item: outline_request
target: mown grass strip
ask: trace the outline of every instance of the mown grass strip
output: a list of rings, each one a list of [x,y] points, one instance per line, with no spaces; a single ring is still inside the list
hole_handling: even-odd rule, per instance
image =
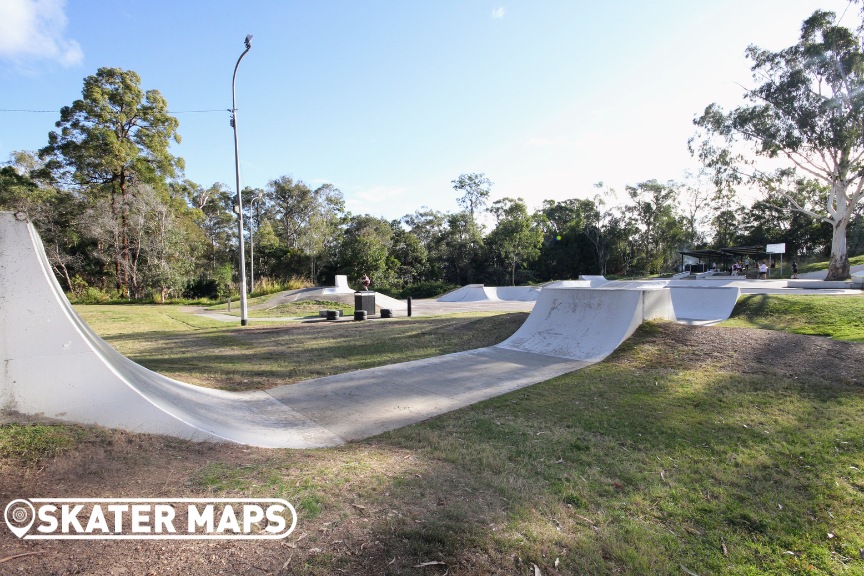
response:
[[[431,558],[468,573],[528,573],[534,563],[545,573],[636,574],[683,574],[682,566],[697,574],[864,574],[864,426],[864,366],[861,345],[749,330],[648,324],[603,363],[409,427],[336,449],[302,452],[286,450],[263,451],[255,464],[212,463],[192,473],[185,485],[198,493],[282,496],[298,504],[308,547],[322,551],[304,558],[306,574],[328,574],[338,570],[363,574],[363,557],[338,553],[333,530],[361,530],[365,541],[374,542],[389,573],[411,573],[412,567]],[[211,337],[236,338],[248,357],[266,363],[267,341],[296,341],[328,370],[344,368],[342,356],[392,359],[412,354],[401,343],[428,340],[428,350],[445,348],[453,336],[470,335],[458,345],[471,347],[487,329],[511,330],[521,319],[506,315],[489,318],[440,319],[388,324],[345,324],[357,334],[309,330],[213,328],[165,329],[180,357],[195,355]],[[777,327],[803,315],[837,333],[859,308],[859,298],[772,297],[745,299],[735,318],[747,318],[740,310],[758,309],[751,319]],[[234,366],[225,374],[235,379],[246,367]],[[846,300],[852,308],[836,314]]]
[[[864,295],[832,296],[806,295],[781,295],[749,294],[740,298],[729,320],[723,323],[724,326],[757,328],[783,331],[801,334],[827,336],[835,339],[860,342],[864,341]]]
[[[527,315],[523,313],[497,314],[470,314],[442,317],[401,318],[378,322],[323,322],[310,324],[258,325],[241,328],[235,324],[216,321],[181,311],[177,306],[76,306],[76,310],[94,329],[123,354],[148,368],[180,380],[204,386],[235,390],[262,389],[316,377],[440,355],[499,343],[515,331]]]

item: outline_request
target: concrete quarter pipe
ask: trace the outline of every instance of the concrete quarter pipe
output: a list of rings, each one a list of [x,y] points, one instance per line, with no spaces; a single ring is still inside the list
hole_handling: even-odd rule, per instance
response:
[[[672,293],[667,290],[595,290],[584,288],[543,289],[529,318],[513,336],[497,346],[312,380],[258,392],[236,393],[196,387],[161,376],[125,358],[92,331],[74,311],[55,278],[34,227],[24,218],[0,211],[0,406],[4,411],[198,440],[229,441],[264,447],[304,448],[330,446],[384,432],[579,369],[608,355],[647,318],[675,318]]]

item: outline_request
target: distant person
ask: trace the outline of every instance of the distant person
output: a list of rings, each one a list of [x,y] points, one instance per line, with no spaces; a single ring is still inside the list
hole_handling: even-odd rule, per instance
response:
[[[767,279],[767,277],[768,267],[764,261],[761,261],[758,267],[758,275],[759,279]]]
[[[364,273],[361,283],[363,286],[364,291],[368,291],[371,281],[367,274]]]
[[[798,279],[798,267],[797,263],[793,261],[791,266],[792,270],[792,273],[791,278],[794,279]]]

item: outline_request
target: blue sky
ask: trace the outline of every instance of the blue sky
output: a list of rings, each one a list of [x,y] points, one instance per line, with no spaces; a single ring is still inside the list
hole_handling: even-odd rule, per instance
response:
[[[751,75],[743,52],[749,43],[776,50],[795,43],[801,22],[818,7],[846,14],[843,22],[853,28],[859,20],[858,8],[843,0],[621,0],[617,2],[569,0],[234,1],[210,0],[0,0],[0,110],[49,110],[58,112],[0,112],[0,161],[16,150],[35,150],[44,146],[62,107],[79,98],[84,78],[104,66],[135,70],[142,78],[142,88],[160,90],[180,121],[181,142],[172,151],[186,160],[186,177],[205,186],[221,181],[234,188],[233,134],[228,123],[233,69],[247,34],[253,34],[253,47],[239,66],[237,89],[242,185],[260,187],[285,174],[315,186],[329,181],[343,191],[350,211],[396,219],[423,206],[445,211],[458,209],[450,182],[464,172],[484,172],[494,183],[492,198],[523,197],[533,209],[545,199],[590,198],[599,180],[619,190],[647,179],[682,180],[686,169],[696,168],[686,148],[693,117],[714,101],[730,106],[738,103]]]

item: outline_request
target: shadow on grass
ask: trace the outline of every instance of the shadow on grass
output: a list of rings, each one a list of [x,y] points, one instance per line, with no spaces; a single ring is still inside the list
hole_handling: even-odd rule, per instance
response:
[[[178,558],[205,557],[235,574],[533,574],[534,563],[546,574],[669,574],[760,574],[861,574],[864,569],[858,550],[864,546],[864,439],[863,345],[761,331],[648,324],[603,363],[412,426],[329,450],[265,450],[186,443],[178,440],[110,431],[113,446],[89,441],[70,452],[71,457],[19,478],[6,471],[5,491],[15,495],[36,481],[41,492],[142,497],[141,490],[181,492],[185,496],[237,495],[285,498],[297,506],[300,517],[297,532],[287,541],[260,543],[146,543],[123,549],[123,556],[144,572],[166,548]],[[29,559],[30,573],[49,573],[40,562],[97,564],[107,549],[66,542]],[[191,562],[181,567],[186,575],[212,573],[212,565]],[[19,551],[9,534],[0,537],[10,550]],[[189,467],[185,477],[174,467]]]
[[[149,331],[108,336],[107,340],[131,359],[152,370],[194,383],[234,390],[260,389],[311,378],[434,356],[497,344],[512,334],[525,319],[527,313],[511,313],[484,317],[431,318],[388,322],[346,323],[252,328],[199,329],[194,332]]]
[[[797,378],[785,376],[778,368],[778,342],[755,342],[748,352],[763,358],[749,374],[724,371],[721,366],[661,365],[649,369],[633,360],[644,346],[655,346],[670,336],[666,326],[653,335],[642,333],[611,361],[376,438],[375,445],[415,451],[424,460],[442,463],[391,486],[388,492],[404,506],[416,505],[422,513],[377,523],[375,539],[385,543],[387,558],[398,558],[394,566],[363,565],[392,574],[424,573],[413,567],[422,559],[443,561],[440,571],[470,565],[469,573],[520,573],[536,564],[546,573],[614,574],[619,573],[682,574],[682,566],[696,573],[823,574],[864,572],[859,551],[864,545],[860,519],[864,513],[864,431],[859,423],[864,404],[864,369],[858,361],[849,379],[839,383],[830,372],[807,371]],[[814,339],[784,335],[781,348],[794,352]],[[862,346],[835,344],[860,356]]]

